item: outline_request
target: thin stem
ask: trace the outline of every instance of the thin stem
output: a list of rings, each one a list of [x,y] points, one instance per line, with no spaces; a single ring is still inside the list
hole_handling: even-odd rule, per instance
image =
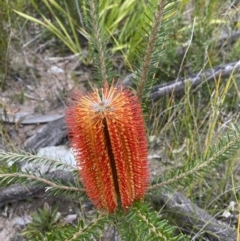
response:
[[[95,5],[95,1],[93,0],[89,0],[90,11],[90,15],[93,29],[93,33],[94,39],[96,42],[96,44],[98,52],[100,67],[101,74],[102,80],[103,81],[107,80],[107,71],[106,64],[104,56],[104,50],[102,40],[100,34],[100,27],[98,23],[98,17]]]
[[[104,216],[99,216],[99,217],[95,219],[92,223],[88,224],[89,225],[84,228],[81,228],[75,233],[74,234],[70,239],[65,239],[65,241],[70,241],[77,240],[78,237],[82,234],[84,234],[84,232],[88,232],[90,230],[94,230],[98,225],[101,221],[106,221],[106,217]]]
[[[71,191],[83,192],[84,190],[80,188],[72,187],[68,186],[58,185],[55,183],[43,178],[35,176],[35,175],[24,174],[20,173],[10,173],[6,174],[0,174],[0,178],[6,178],[13,177],[26,178],[36,180],[43,183],[55,188],[62,189],[66,190]]]
[[[228,143],[227,143],[225,147],[223,147],[217,151],[214,155],[202,163],[183,173],[166,181],[153,185],[148,188],[149,191],[168,185],[182,179],[186,178],[186,177],[195,174],[193,173],[197,173],[200,171],[204,168],[208,167],[209,165],[220,157],[224,155],[224,153],[226,153],[228,149],[231,149],[231,147],[237,145],[235,144],[240,142],[240,136],[236,136],[232,138],[232,140]]]
[[[165,0],[159,0],[156,9],[157,7],[152,25],[152,30],[149,36],[148,42],[147,45],[146,50],[143,61],[143,64],[140,75],[140,79],[138,85],[137,94],[140,100],[142,98],[144,87],[148,77],[150,65],[151,63],[151,59],[154,52],[154,50],[156,43],[160,25],[161,25],[165,3]]]
[[[135,211],[139,218],[139,221],[145,223],[145,227],[146,225],[149,229],[149,231],[147,232],[151,233],[149,232],[153,233],[155,238],[157,238],[157,237],[162,240],[166,241],[168,240],[166,236],[157,230],[153,223],[149,219],[147,216],[147,215],[142,214],[138,209],[135,209]]]

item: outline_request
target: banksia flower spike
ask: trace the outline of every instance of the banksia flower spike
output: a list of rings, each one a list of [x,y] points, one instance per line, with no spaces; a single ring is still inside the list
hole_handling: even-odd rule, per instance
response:
[[[148,186],[149,180],[147,153],[147,143],[143,117],[140,104],[137,97],[131,91],[113,85],[109,87],[106,83],[104,87],[100,90],[96,89],[92,92],[87,94],[75,93],[72,97],[73,101],[71,106],[68,107],[66,118],[70,142],[74,150],[77,161],[80,177],[87,194],[97,208],[104,209],[110,212],[115,212],[119,205],[125,209],[131,205],[134,201],[143,197]]]

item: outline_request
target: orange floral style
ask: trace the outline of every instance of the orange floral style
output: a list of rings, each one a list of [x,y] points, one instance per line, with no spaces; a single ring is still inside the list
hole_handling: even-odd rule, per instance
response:
[[[149,176],[147,154],[147,144],[143,116],[140,103],[137,97],[129,90],[124,89],[123,87],[109,86],[105,84],[104,88],[100,90],[96,89],[92,92],[85,95],[79,92],[72,96],[73,101],[71,106],[68,107],[66,118],[70,142],[75,152],[76,158],[81,180],[85,189],[87,194],[97,208],[105,209],[109,212],[115,212],[118,206],[122,206],[124,210],[131,205],[134,201],[143,197],[147,189],[149,181]]]

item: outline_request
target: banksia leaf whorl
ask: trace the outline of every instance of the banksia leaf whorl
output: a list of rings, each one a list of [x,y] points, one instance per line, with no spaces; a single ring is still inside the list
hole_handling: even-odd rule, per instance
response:
[[[121,87],[110,86],[105,85],[103,89],[94,91],[85,95],[81,93],[75,93],[73,96],[73,105],[68,108],[66,118],[70,142],[75,152],[81,180],[85,189],[87,194],[97,208],[105,209],[109,212],[115,212],[118,206],[122,206],[125,210],[132,202],[143,197],[148,186],[149,180],[147,153],[147,143],[143,117],[141,107],[137,97],[130,90],[126,90]]]

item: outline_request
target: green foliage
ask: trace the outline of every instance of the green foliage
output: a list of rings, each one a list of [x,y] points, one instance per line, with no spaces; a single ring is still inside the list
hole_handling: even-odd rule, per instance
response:
[[[87,63],[92,63],[92,58],[98,58],[90,51],[87,53],[82,54],[82,48],[90,38],[95,37],[92,33],[92,21],[90,14],[94,13],[85,8],[90,3],[87,1],[69,1],[65,0],[55,1],[45,1],[47,0],[40,1],[32,0],[27,4],[25,6],[25,12],[19,10],[22,9],[17,6],[11,6],[15,12],[21,15],[21,16],[42,26],[50,33],[54,35],[72,52],[78,54],[82,62]],[[140,5],[138,1],[133,0],[124,2],[121,0],[107,0],[95,5],[99,10],[96,16],[98,20],[97,24],[101,26],[99,30],[104,44],[110,43],[108,36],[111,36],[113,47],[111,51],[105,50],[111,57],[111,53],[107,52],[112,52],[121,51],[126,52],[130,48],[129,41],[135,33],[136,31],[135,27],[138,23],[146,3],[142,0]],[[90,43],[96,46],[97,42],[90,41]],[[107,43],[103,40],[108,39]],[[106,55],[104,61],[107,61]],[[104,32],[108,34],[103,34]]]
[[[39,163],[49,169],[52,168],[56,170],[62,170],[74,172],[78,170],[77,169],[76,167],[62,161],[61,162],[61,157],[59,157],[59,160],[52,159],[48,157],[38,156],[35,154],[29,153],[24,151],[14,152],[6,152],[2,150],[0,150],[0,156],[1,156],[0,160],[0,164],[5,163],[9,163],[9,165],[15,164],[19,165],[23,165],[25,163],[36,165],[39,165]]]
[[[228,134],[226,137],[221,139],[219,143],[210,148],[203,154],[197,159],[190,162],[186,162],[184,166],[180,169],[175,170],[171,171],[168,175],[166,175],[158,180],[154,185],[150,187],[150,191],[151,190],[162,187],[175,183],[185,186],[187,183],[191,182],[196,178],[200,178],[203,173],[206,174],[207,172],[211,173],[214,168],[220,164],[230,160],[235,157],[239,150],[240,144],[240,130],[236,127],[234,132]]]
[[[157,212],[153,211],[151,207],[146,203],[139,201],[134,204],[126,215],[123,213],[119,213],[118,218],[118,224],[120,234],[121,232],[121,236],[124,240],[149,241],[155,241],[153,240],[166,241],[189,240],[188,237],[181,234],[177,234],[176,228],[168,224],[167,220],[163,220],[159,217]]]
[[[48,233],[49,233],[56,227],[60,217],[59,214],[58,209],[56,206],[54,209],[51,207],[46,203],[45,202],[43,209],[38,209],[38,211],[31,214],[32,220],[27,226],[27,228],[23,231],[23,235],[29,240],[42,240],[43,237]]]
[[[102,82],[106,81],[111,82],[114,75],[116,78],[116,74],[111,73],[112,66],[111,65],[110,60],[111,58],[110,49],[107,49],[107,46],[109,39],[105,29],[103,25],[102,27],[99,23],[101,23],[100,17],[99,10],[100,5],[97,0],[91,0],[85,2],[86,6],[86,16],[85,14],[87,25],[87,29],[89,34],[89,38],[91,45],[94,58],[95,76],[94,74],[95,79]]]
[[[0,59],[0,89],[4,88],[5,84],[5,77],[6,79],[5,73],[7,72],[6,69],[8,64],[7,53],[7,49],[8,33],[7,35],[6,31],[0,31],[0,52],[2,53]],[[3,10],[1,7],[0,14],[0,18],[3,19],[4,19],[4,15]],[[0,24],[0,29],[4,30],[4,23],[2,20]]]
[[[91,241],[95,239],[98,239],[104,228],[105,224],[109,223],[109,219],[105,216],[101,216],[99,215],[91,222],[85,225],[83,220],[79,220],[79,224],[75,227],[71,225],[66,225],[62,227],[61,225],[56,226],[56,225],[44,235],[40,234],[38,239],[33,239],[37,241],[43,240],[46,241],[65,240],[78,241]]]
[[[66,198],[77,199],[85,196],[81,183],[79,183],[78,178],[71,180],[61,180],[57,177],[52,176],[51,173],[52,168],[57,171],[57,170],[62,171],[62,170],[71,172],[73,177],[78,176],[76,168],[63,162],[61,160],[54,160],[46,157],[42,157],[28,153],[24,152],[15,153],[7,152],[0,150],[0,166],[4,166],[6,172],[0,173],[0,188],[15,183],[27,185],[30,180],[32,185],[41,186],[48,186],[47,190],[49,194],[60,195],[64,195]],[[38,164],[41,163],[41,165]]]
[[[0,71],[0,90],[3,89],[4,89],[6,82],[6,76],[8,72],[9,66],[8,45],[11,40],[10,37],[10,31],[7,27],[9,21],[11,21],[11,17],[7,6],[7,2],[9,1],[4,0],[0,1],[0,20],[1,18],[0,25]]]
[[[154,83],[156,83],[155,76],[159,66],[159,59],[161,58],[161,54],[164,48],[164,45],[167,40],[167,36],[170,30],[167,24],[171,19],[174,14],[177,4],[177,0],[169,0],[167,1],[157,1],[156,3],[149,1],[147,9],[144,16],[143,21],[142,31],[139,33],[142,35],[143,39],[136,55],[139,60],[139,67],[134,69],[137,69],[136,74],[134,80],[137,84],[138,87],[137,92],[139,98],[145,106],[149,106],[148,97],[151,89]],[[141,61],[142,57],[144,59]]]
[[[144,9],[146,6],[146,2],[143,0],[138,1],[134,0],[125,1],[119,0],[107,0],[105,1],[100,1],[100,7],[101,23],[105,28],[109,34],[112,38],[113,47],[111,50],[112,52],[121,51],[126,54],[126,62],[128,58],[129,60],[129,56],[128,52],[132,45],[131,41],[133,37],[136,33],[136,28],[139,24],[139,20],[141,19]]]
[[[79,31],[82,36],[86,37],[86,31],[79,26],[78,22],[76,22],[71,14],[70,10],[67,6],[66,3],[62,6],[57,3],[57,1],[50,1],[45,0],[41,1],[49,12],[54,21],[52,22],[46,14],[46,13],[39,8],[37,1],[31,0],[31,3],[34,8],[39,14],[41,16],[40,20],[38,18],[17,10],[13,8],[13,11],[24,18],[30,21],[40,25],[55,35],[64,45],[68,47],[69,50],[76,54],[78,54],[83,62],[87,61],[86,57],[81,56],[82,50],[79,40]],[[62,19],[68,19],[65,23]]]

